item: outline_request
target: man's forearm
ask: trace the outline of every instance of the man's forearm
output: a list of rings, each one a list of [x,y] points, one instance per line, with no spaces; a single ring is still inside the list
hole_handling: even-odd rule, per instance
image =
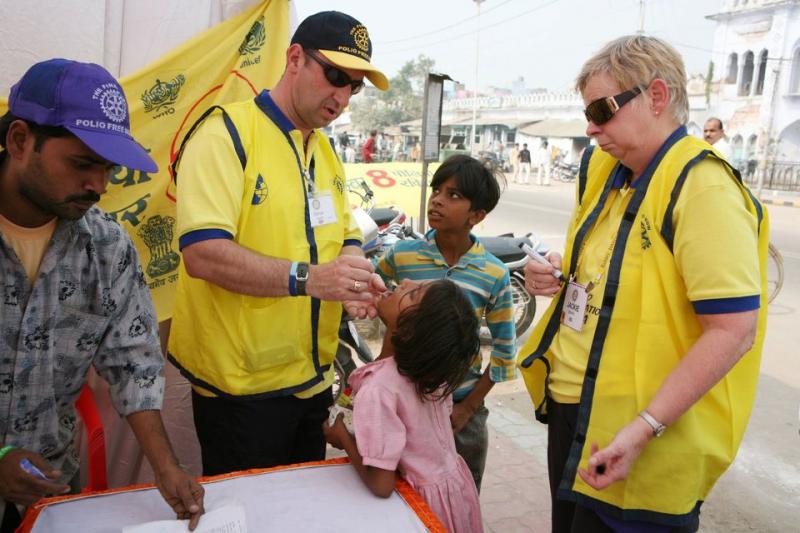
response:
[[[229,291],[259,297],[277,297],[289,295],[288,282],[291,265],[290,261],[263,255],[246,248],[231,240],[223,239],[213,239],[198,242],[184,248],[183,253],[185,265],[190,276],[202,279]]]
[[[172,450],[160,414],[159,410],[145,410],[128,415],[127,419],[144,453],[157,476],[170,465],[177,466],[178,462]]]

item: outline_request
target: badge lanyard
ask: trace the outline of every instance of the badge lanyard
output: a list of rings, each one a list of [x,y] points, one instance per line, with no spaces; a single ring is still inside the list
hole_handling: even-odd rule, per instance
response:
[[[295,144],[289,132],[280,127],[280,123],[275,118],[269,109],[262,107],[262,109],[279,128],[284,135],[295,156],[297,165],[300,172],[304,190],[310,223],[312,228],[328,224],[335,223],[338,219],[335,208],[332,195],[328,192],[323,194],[317,191],[314,178],[314,158],[312,157],[310,164],[310,173],[305,167]]]
[[[609,202],[607,198],[607,203],[597,221],[595,222],[586,238],[583,241],[579,252],[575,270],[571,277],[571,281],[576,281],[581,263],[584,257],[583,253],[587,244],[595,230],[610,214],[613,208],[614,201]],[[617,239],[617,231],[612,231],[612,236],[605,255],[600,265],[600,268],[595,278],[590,280],[585,287],[586,291],[589,292],[601,281],[606,272],[609,265],[611,256]],[[619,190],[619,194],[624,198],[631,189],[627,186]]]
[[[586,244],[590,239],[594,231],[610,214],[615,204],[607,200],[600,215],[593,225],[589,233],[582,243],[578,255],[575,270],[571,276],[566,288],[565,298],[561,315],[561,323],[577,332],[581,332],[586,318],[586,311],[591,290],[600,282],[606,271],[617,239],[617,232],[612,230],[612,238],[605,256],[601,264],[598,274],[584,286],[576,281]],[[629,192],[627,187],[619,193],[624,197]]]

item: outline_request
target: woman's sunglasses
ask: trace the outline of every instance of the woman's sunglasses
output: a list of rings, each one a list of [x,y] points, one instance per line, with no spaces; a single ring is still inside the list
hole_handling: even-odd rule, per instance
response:
[[[592,102],[585,108],[584,112],[586,119],[596,125],[601,125],[607,122],[627,103],[642,92],[642,88],[638,86],[614,96],[604,97],[596,100]]]
[[[310,57],[320,65],[328,82],[335,87],[340,88],[349,85],[351,89],[351,95],[354,95],[360,92],[365,85],[363,80],[354,80],[345,72],[323,61],[312,52],[305,51],[306,55]]]

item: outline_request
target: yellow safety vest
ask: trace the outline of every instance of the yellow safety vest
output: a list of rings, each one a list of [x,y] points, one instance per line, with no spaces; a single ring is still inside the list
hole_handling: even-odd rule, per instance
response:
[[[193,384],[217,395],[268,397],[296,394],[333,378],[330,369],[336,353],[342,308],[341,303],[306,297],[255,297],[228,291],[214,284],[189,276],[181,262],[169,346],[170,359]],[[223,106],[223,117],[244,170],[245,186],[234,242],[264,255],[317,264],[333,261],[340,253],[348,234],[352,233],[350,210],[343,169],[328,139],[321,133],[309,171],[317,190],[332,194],[338,222],[312,227],[309,218],[308,182],[304,181],[300,168],[302,151],[294,149],[287,132],[295,129],[264,91],[257,99]]]
[[[737,172],[703,141],[687,135],[681,127],[665,145],[668,149],[651,176],[641,176],[621,222],[607,274],[606,288],[584,378],[575,437],[559,488],[559,497],[579,502],[622,519],[642,520],[676,526],[685,524],[735,457],[752,409],[766,324],[767,306],[766,264],[768,243],[768,214],[745,186]],[[672,210],[686,176],[695,163],[708,158],[718,161],[730,174],[759,224],[758,254],[761,267],[761,300],[755,344],[724,378],[685,413],[661,437],[650,441],[625,479],[599,491],[583,482],[576,469],[586,468],[592,442],[606,447],[617,433],[637,416],[702,332],[672,253]],[[576,252],[607,198],[617,160],[597,149],[585,153],[578,182],[578,204],[568,230],[564,264],[565,276],[576,269]],[[565,291],[560,291],[520,351],[517,359],[539,420],[546,422],[547,378],[550,366],[548,348],[559,326]],[[654,230],[648,238],[650,246],[642,247],[642,221],[646,217]]]

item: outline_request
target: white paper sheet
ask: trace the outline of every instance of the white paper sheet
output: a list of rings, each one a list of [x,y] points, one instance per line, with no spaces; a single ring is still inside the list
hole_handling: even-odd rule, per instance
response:
[[[245,508],[240,502],[234,502],[206,512],[201,518],[200,522],[195,530],[195,533],[247,533]],[[160,520],[123,528],[121,533],[185,533],[188,529],[189,520]]]

